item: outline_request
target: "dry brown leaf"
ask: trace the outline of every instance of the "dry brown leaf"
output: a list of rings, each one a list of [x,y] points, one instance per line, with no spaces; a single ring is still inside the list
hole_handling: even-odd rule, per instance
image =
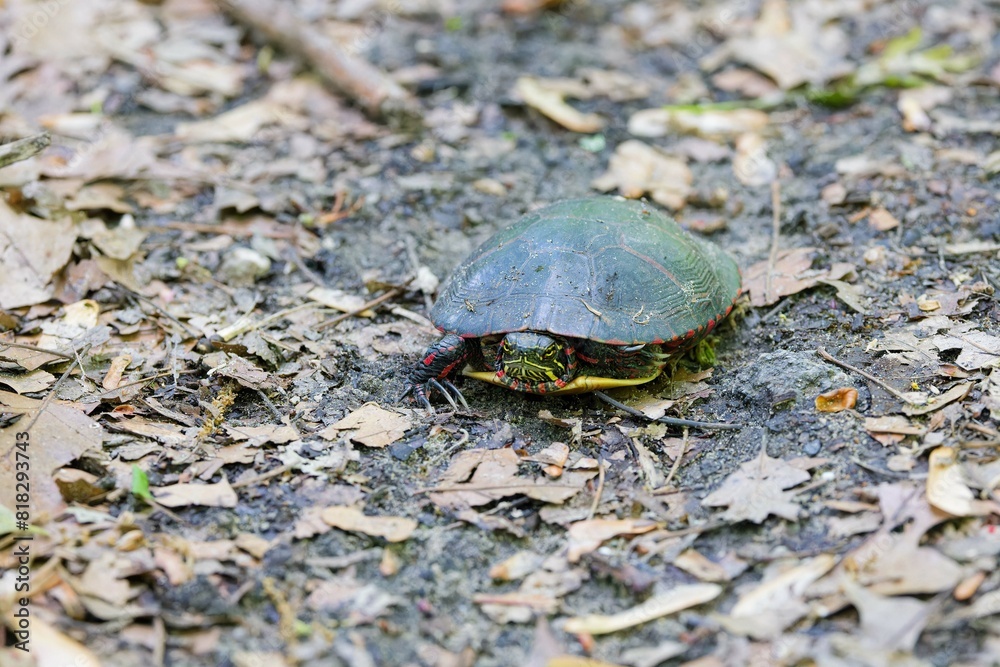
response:
[[[818,395],[815,400],[816,411],[833,413],[855,408],[857,402],[858,396],[857,390],[851,387],[843,387]]]
[[[574,132],[587,133],[599,132],[605,125],[605,121],[601,116],[591,113],[583,113],[566,103],[566,91],[558,85],[562,80],[557,80],[554,86],[549,80],[533,77],[523,76],[516,79],[515,90],[525,103],[560,125]]]
[[[779,88],[769,79],[752,70],[741,68],[731,68],[713,75],[711,79],[713,85],[722,90],[739,93],[746,98],[756,99],[779,92]]]
[[[842,581],[841,587],[861,617],[860,642],[867,647],[882,650],[909,652],[913,650],[919,637],[930,617],[930,603],[907,597],[887,597],[873,592],[856,584],[845,577]]]
[[[224,477],[220,482],[213,484],[180,483],[162,487],[151,487],[151,492],[158,503],[167,507],[199,506],[233,508],[238,504],[238,495]]]
[[[75,225],[71,219],[47,220],[14,211],[4,200],[0,198],[0,265],[3,269],[0,273],[0,308],[9,309],[42,303],[53,295],[52,276],[64,267],[71,257],[76,238]]]
[[[870,434],[879,433],[884,433],[904,435],[923,435],[926,431],[925,427],[912,424],[906,417],[899,415],[886,415],[878,417],[865,417],[865,428]]]
[[[845,567],[854,574],[859,584],[866,586],[873,591],[884,595],[931,594],[953,589],[961,581],[962,569],[957,563],[933,548],[918,545],[917,540],[926,528],[910,525],[904,533],[887,535],[880,532],[845,557]],[[883,510],[883,516],[890,516]]]
[[[939,105],[949,103],[953,96],[953,89],[943,86],[923,86],[916,88],[911,88],[900,91],[897,103],[897,107],[903,117],[902,127],[908,132],[925,132],[931,130],[932,122],[927,112]]]
[[[320,515],[323,521],[332,526],[345,531],[359,532],[372,536],[385,538],[388,542],[399,542],[404,541],[410,537],[417,527],[416,520],[404,517],[380,516],[365,515],[359,508],[348,506],[331,506],[323,509]]]
[[[306,296],[311,299],[326,306],[340,311],[346,313],[353,313],[358,311],[368,300],[358,295],[346,293],[342,290],[323,287],[313,287]],[[371,318],[375,314],[373,310],[369,309],[357,313],[359,317]]]
[[[603,192],[616,188],[626,198],[639,198],[648,192],[653,201],[673,210],[683,207],[691,190],[692,174],[684,159],[665,155],[657,149],[638,140],[628,140],[618,145],[609,162],[608,171],[591,182],[591,187]]]
[[[564,630],[571,633],[606,634],[633,627],[713,600],[724,590],[717,584],[703,583],[679,586],[665,593],[659,594],[632,608],[612,615],[600,615],[596,614],[569,618],[564,625]]]
[[[802,11],[790,12],[786,0],[767,0],[762,4],[760,17],[753,25],[751,35],[738,35],[729,39],[724,46],[724,56],[743,62],[770,77],[785,91],[809,83],[820,86],[831,80],[852,72],[855,68],[846,58],[849,42],[843,28],[818,12]],[[714,66],[720,57],[717,53],[715,61],[702,61],[702,67]]]
[[[410,418],[404,415],[386,410],[374,403],[367,403],[324,430],[319,434],[326,439],[333,439],[335,432],[344,431],[354,431],[348,435],[350,440],[372,448],[382,448],[399,440],[412,425]]]
[[[519,551],[512,556],[490,568],[489,575],[493,580],[511,581],[520,579],[538,569],[546,558],[542,555],[529,551]]]
[[[641,519],[591,519],[573,523],[568,530],[569,541],[567,559],[572,563],[579,561],[580,557],[595,550],[605,541],[618,536],[643,534],[657,528],[657,522]]]
[[[743,184],[752,187],[759,187],[773,182],[777,177],[778,167],[767,153],[765,140],[758,133],[746,133],[738,137],[736,144],[736,151],[732,163],[734,176]]]
[[[40,525],[65,507],[61,492],[51,476],[55,470],[73,461],[90,448],[100,448],[106,434],[101,426],[73,405],[54,401],[39,415],[27,437],[19,435],[37,414],[43,401],[0,391],[0,403],[13,413],[23,413],[22,417],[10,426],[0,431],[0,504],[12,509],[15,505],[15,484],[18,461],[30,461],[32,502],[33,510],[32,519]]]
[[[762,111],[754,109],[691,111],[680,109],[653,108],[638,111],[631,116],[628,123],[629,134],[642,137],[656,137],[665,136],[671,133],[691,134],[708,138],[720,138],[737,136],[745,133],[762,131],[769,123],[769,116]]]
[[[174,134],[186,143],[213,142],[217,143],[250,141],[266,126],[277,124],[293,115],[292,111],[266,98],[241,105],[210,119],[178,124]]]
[[[902,411],[909,416],[914,416],[926,414],[936,411],[955,401],[959,400],[965,397],[973,387],[973,382],[956,385],[944,393],[939,395],[933,395],[929,397],[926,404],[920,405],[912,403],[903,406]]]
[[[930,453],[926,486],[927,501],[940,510],[956,516],[984,516],[993,513],[1000,513],[1000,505],[993,501],[976,499],[975,495],[969,487],[958,458],[958,450],[951,447],[938,447]]]
[[[35,667],[60,667],[70,665],[84,667],[99,667],[103,664],[96,654],[87,647],[61,632],[38,615],[32,614],[29,632],[23,630],[33,661],[29,663]],[[18,636],[17,620],[5,614],[4,620],[19,642],[22,638]]]
[[[36,370],[25,373],[16,373],[0,372],[0,384],[5,385],[9,387],[19,394],[39,392],[49,388],[55,381],[55,376],[43,370]]]
[[[761,639],[774,638],[809,612],[809,607],[804,598],[805,591],[814,582],[831,570],[838,560],[833,554],[824,554],[764,577],[764,581],[741,596],[728,615],[717,618],[729,631]]]
[[[809,247],[784,250],[779,252],[774,265],[770,283],[770,294],[767,293],[768,260],[753,265],[745,272],[744,289],[749,292],[752,305],[759,307],[777,303],[782,297],[797,293],[815,286],[824,280],[839,280],[854,272],[854,266],[844,263],[834,263],[827,269],[811,270],[812,260],[818,249]]]
[[[729,574],[721,565],[712,561],[694,549],[687,549],[673,560],[672,564],[702,581],[713,582],[721,582],[730,580]]]
[[[726,506],[730,507],[721,515],[723,519],[730,521],[749,520],[759,524],[772,514],[793,521],[797,519],[801,508],[797,503],[792,502],[795,492],[785,491],[809,479],[809,473],[781,459],[770,458],[763,447],[758,458],[742,464],[738,471],[728,476],[719,489],[710,494],[702,501],[702,505],[710,507]]]
[[[455,456],[436,487],[429,490],[429,498],[439,507],[455,510],[487,504],[497,499],[520,494],[550,503],[561,503],[579,492],[587,481],[597,475],[596,469],[578,469],[579,462],[563,472],[559,478],[554,480],[518,475],[519,456],[512,450],[506,448],[498,450],[476,449],[462,451]]]
[[[900,223],[898,219],[893,216],[888,210],[883,207],[878,207],[871,211],[868,217],[870,227],[877,231],[887,231],[898,227]]]
[[[257,447],[267,444],[285,444],[301,439],[300,435],[295,428],[286,424],[266,424],[257,426],[226,426],[227,432],[234,441],[247,441],[246,446]]]

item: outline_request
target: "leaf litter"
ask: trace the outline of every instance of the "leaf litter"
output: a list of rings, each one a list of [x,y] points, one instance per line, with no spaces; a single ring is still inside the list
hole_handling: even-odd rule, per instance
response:
[[[431,54],[432,73],[392,73],[422,93],[433,138],[420,146],[299,69],[287,54],[264,47],[211,3],[88,3],[62,7],[24,38],[39,5],[14,1],[0,11],[0,133],[7,140],[50,129],[53,146],[0,171],[0,249],[6,273],[0,284],[4,443],[38,413],[48,391],[55,394],[32,427],[35,564],[39,579],[33,630],[37,663],[108,660],[91,619],[120,624],[120,660],[139,662],[164,651],[180,661],[217,652],[239,663],[296,664],[330,650],[362,664],[409,619],[428,629],[415,641],[426,664],[468,664],[490,651],[473,630],[468,643],[445,624],[465,619],[427,583],[419,596],[409,584],[455,572],[478,584],[452,594],[502,624],[576,613],[555,631],[580,633],[574,649],[597,657],[569,656],[561,644],[549,664],[655,664],[697,648],[703,665],[756,656],[780,664],[899,660],[919,665],[957,625],[982,640],[962,655],[968,664],[996,652],[990,617],[996,613],[996,416],[1000,411],[991,185],[997,123],[968,104],[969,96],[997,85],[987,49],[996,23],[975,2],[890,20],[888,32],[866,43],[853,24],[899,8],[773,0],[758,8],[634,3],[600,29],[613,65],[564,71],[555,58],[535,67],[472,79],[496,87],[497,97],[447,77],[462,66]],[[381,388],[427,341],[423,302],[485,220],[513,217],[478,199],[456,213],[420,200],[472,181],[521,208],[564,193],[519,151],[540,139],[500,95],[519,86],[527,104],[556,119],[543,138],[568,129],[593,135],[576,158],[597,189],[650,198],[687,220],[724,220],[712,228],[740,256],[752,308],[778,308],[752,336],[797,349],[825,320],[854,337],[835,352],[895,389],[825,380],[810,385],[808,410],[778,401],[761,421],[780,434],[790,420],[803,428],[798,450],[779,434],[775,457],[721,436],[675,437],[666,430],[553,402],[536,428],[498,405],[490,422],[463,415],[423,417]],[[420,8],[361,2],[312,7],[317,24],[364,50],[395,30],[410,31],[421,50],[436,21],[462,39],[469,20],[434,2]],[[300,619],[280,649],[234,650],[226,615],[259,621],[263,567],[287,583],[288,599],[268,594],[280,618]],[[640,403],[651,415],[743,400],[726,385],[731,357],[684,395],[665,388]],[[778,182],[787,209],[772,262],[753,221],[768,214],[753,191]],[[677,78],[633,68],[628,56],[636,46],[691,59]],[[846,127],[875,117],[898,144],[826,146]],[[577,2],[521,10],[521,21],[539,21],[554,44]],[[421,269],[435,278],[327,328],[328,307],[351,314]],[[396,211],[408,220],[435,219],[428,251],[392,225]],[[824,462],[803,457],[815,435],[807,424],[823,425]],[[313,570],[300,570],[289,548],[323,550]],[[6,540],[15,527],[10,498],[2,498],[0,525]],[[639,625],[648,633],[624,648],[621,631]],[[715,548],[734,530],[747,531],[727,554]],[[373,262],[357,240],[382,237]],[[336,642],[320,641],[328,620],[341,624]],[[12,489],[13,468],[0,466],[0,488]],[[763,393],[748,400],[760,408],[782,396]],[[854,102],[859,106],[828,112],[812,105]],[[499,36],[507,18],[482,19]],[[520,537],[511,552],[497,530]],[[849,476],[851,485],[826,484],[833,475]],[[656,588],[639,585],[653,569]]]

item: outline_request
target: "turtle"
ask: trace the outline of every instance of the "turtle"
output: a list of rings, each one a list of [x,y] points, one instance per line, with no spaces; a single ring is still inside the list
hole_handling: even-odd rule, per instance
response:
[[[465,404],[463,396],[449,379],[456,373],[521,392],[543,395],[579,393],[650,382],[660,374],[668,358],[697,344],[729,314],[741,291],[741,274],[735,261],[716,245],[688,234],[670,217],[644,202],[609,195],[557,202],[534,211],[482,243],[446,280],[430,313],[433,324],[445,335],[428,347],[411,372],[407,390],[429,409],[428,390],[437,389],[454,405],[445,385]]]

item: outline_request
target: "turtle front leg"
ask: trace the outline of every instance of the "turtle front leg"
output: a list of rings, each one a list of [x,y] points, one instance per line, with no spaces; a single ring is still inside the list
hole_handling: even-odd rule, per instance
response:
[[[442,393],[453,407],[458,408],[454,400],[445,387],[450,388],[462,404],[468,409],[466,401],[460,392],[447,378],[474,354],[474,345],[469,344],[457,334],[447,334],[426,349],[423,357],[411,372],[405,395],[411,392],[428,410],[433,410],[427,394],[431,388],[436,388]]]

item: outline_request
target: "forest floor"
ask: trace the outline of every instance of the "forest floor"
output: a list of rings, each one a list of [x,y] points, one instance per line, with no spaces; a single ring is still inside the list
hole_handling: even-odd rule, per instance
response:
[[[988,0],[689,2],[368,0],[278,3],[306,28],[284,40],[248,26],[269,4],[258,0],[103,0],[91,2],[0,2],[0,142],[50,132],[51,146],[0,171],[0,610],[6,625],[3,667],[210,665],[637,666],[963,666],[1000,664],[1000,503],[1000,200],[1000,9]],[[612,395],[647,414],[737,424],[737,430],[682,429],[633,417],[587,395],[540,398],[460,379],[470,410],[453,410],[437,395],[433,414],[403,395],[407,374],[437,334],[427,317],[439,282],[489,235],[544,204],[602,192],[645,198],[733,255],[744,274],[744,297],[712,338],[716,359],[710,369],[683,358],[657,381]],[[344,85],[306,45],[314,37],[385,73],[391,105]]]

